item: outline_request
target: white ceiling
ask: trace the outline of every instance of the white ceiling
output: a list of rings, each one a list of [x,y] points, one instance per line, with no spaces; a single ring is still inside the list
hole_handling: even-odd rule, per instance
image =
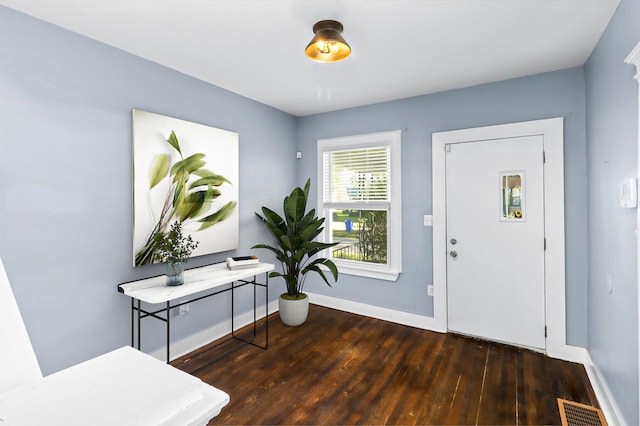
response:
[[[425,94],[577,66],[584,64],[615,11],[619,0],[225,0],[0,0],[0,4],[7,6],[292,114],[300,116]],[[343,62],[329,64],[312,62],[304,56],[304,49],[313,36],[312,25],[322,19],[334,19],[344,23],[343,35],[352,48],[352,55]]]

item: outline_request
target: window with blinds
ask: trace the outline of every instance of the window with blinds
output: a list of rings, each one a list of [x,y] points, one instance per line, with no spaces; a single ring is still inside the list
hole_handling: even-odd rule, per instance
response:
[[[325,203],[354,203],[372,201],[390,201],[390,192],[389,188],[390,176],[390,146],[356,149],[329,151],[323,153],[323,198]]]
[[[321,140],[318,141],[318,211],[325,219],[324,241],[339,243],[324,255],[333,259],[341,273],[353,274],[395,281],[401,269],[400,131],[389,132]]]

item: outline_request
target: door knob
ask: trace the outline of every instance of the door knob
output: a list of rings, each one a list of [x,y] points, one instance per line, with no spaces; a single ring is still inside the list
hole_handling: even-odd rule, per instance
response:
[[[454,238],[453,237],[450,241],[451,244],[453,245],[457,244],[457,240]]]
[[[453,258],[456,258],[457,256],[457,252],[453,250],[450,252],[450,256]]]

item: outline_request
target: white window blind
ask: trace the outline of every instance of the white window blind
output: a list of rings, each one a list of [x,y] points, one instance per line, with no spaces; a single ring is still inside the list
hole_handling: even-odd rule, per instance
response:
[[[323,202],[331,204],[353,204],[365,202],[390,202],[391,197],[390,190],[390,146],[378,146],[366,148],[329,151],[323,152]]]

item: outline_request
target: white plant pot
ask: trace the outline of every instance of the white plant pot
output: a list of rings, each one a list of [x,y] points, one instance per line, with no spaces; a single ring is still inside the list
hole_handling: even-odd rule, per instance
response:
[[[304,293],[305,298],[298,300],[292,300],[284,299],[281,294],[279,301],[279,314],[282,321],[285,325],[292,326],[298,326],[304,323],[308,315],[309,307],[309,297]]]

